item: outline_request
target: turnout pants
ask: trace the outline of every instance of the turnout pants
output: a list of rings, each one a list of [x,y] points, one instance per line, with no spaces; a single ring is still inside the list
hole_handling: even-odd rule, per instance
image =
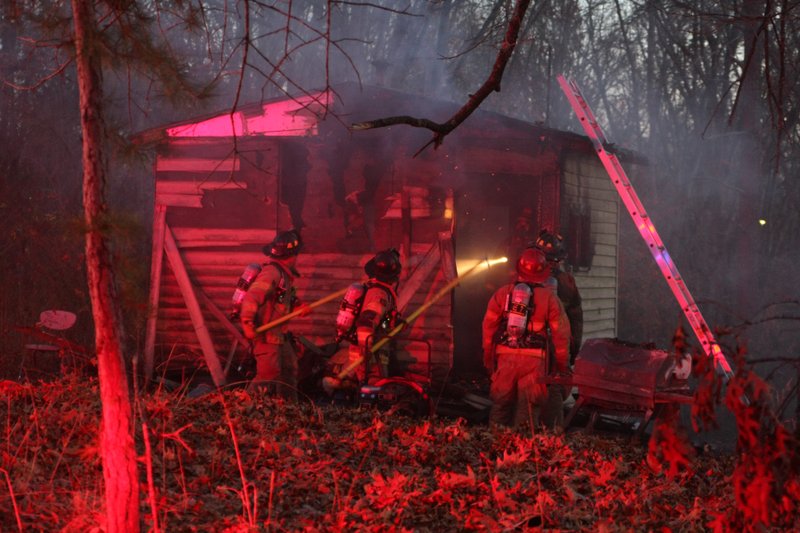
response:
[[[289,341],[284,341],[280,344],[256,343],[254,347],[254,355],[256,362],[256,373],[247,390],[266,389],[270,395],[279,396],[290,401],[297,401],[297,378],[298,368],[297,359],[294,349]]]
[[[546,386],[536,381],[544,377],[546,371],[545,352],[540,349],[513,349],[500,345],[496,349],[497,364],[491,379],[490,395],[492,402],[490,417],[490,424],[518,427],[528,423],[532,428],[539,424],[539,410],[547,398]]]

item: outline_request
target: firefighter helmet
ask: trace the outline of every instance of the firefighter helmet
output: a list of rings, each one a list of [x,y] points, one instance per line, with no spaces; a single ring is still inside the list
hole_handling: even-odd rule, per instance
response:
[[[298,231],[293,229],[277,233],[272,242],[263,247],[263,252],[266,256],[279,259],[286,258],[297,255],[302,244],[302,240]]]
[[[537,248],[528,248],[523,251],[518,260],[517,265],[517,272],[518,276],[521,280],[535,283],[543,283],[551,274],[551,269],[544,252]]]
[[[365,264],[364,270],[369,277],[384,282],[392,282],[397,280],[400,274],[402,267],[399,253],[396,249],[392,248],[377,253],[376,255]]]
[[[539,235],[534,243],[534,247],[539,249],[545,254],[547,261],[560,261],[566,258],[567,253],[564,247],[563,238],[560,234],[548,231],[546,228],[540,231]]]

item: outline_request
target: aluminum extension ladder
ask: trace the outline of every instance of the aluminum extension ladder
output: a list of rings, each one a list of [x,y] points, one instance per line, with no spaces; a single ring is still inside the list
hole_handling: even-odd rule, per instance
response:
[[[629,213],[684,313],[707,356],[713,358],[717,372],[729,380],[733,375],[732,370],[697,306],[663,243],[660,238],[653,223],[647,214],[617,157],[611,149],[592,111],[575,82],[559,74],[558,81],[591,141],[609,176]]]

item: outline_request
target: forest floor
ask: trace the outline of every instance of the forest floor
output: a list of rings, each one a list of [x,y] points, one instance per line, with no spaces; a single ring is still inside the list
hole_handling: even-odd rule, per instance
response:
[[[545,432],[532,435],[467,423],[464,419],[412,418],[368,408],[322,407],[311,403],[291,404],[239,389],[191,397],[184,392],[152,391],[134,403],[143,531],[525,531],[548,530],[591,531],[728,531],[740,528],[742,516],[732,484],[736,455],[703,452],[681,441],[675,433],[665,432],[664,447],[642,445],[625,435]],[[103,480],[99,445],[100,411],[98,383],[93,379],[69,377],[47,383],[27,384],[0,382],[6,413],[0,452],[0,531],[99,531],[103,524]],[[781,523],[799,525],[797,516],[781,518]]]

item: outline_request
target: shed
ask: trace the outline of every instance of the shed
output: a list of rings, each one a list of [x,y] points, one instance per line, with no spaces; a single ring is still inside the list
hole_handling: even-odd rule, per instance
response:
[[[584,338],[616,336],[617,294],[618,198],[587,138],[478,109],[437,148],[416,153],[431,137],[428,131],[403,125],[352,133],[347,125],[391,115],[410,115],[446,120],[459,106],[386,89],[345,84],[329,90],[266,101],[149,130],[139,138],[155,146],[155,194],[149,318],[146,331],[145,364],[148,374],[168,362],[193,361],[207,366],[218,385],[241,349],[238,328],[227,319],[232,292],[245,264],[265,261],[261,249],[280,229],[299,228],[305,245],[297,264],[302,276],[296,283],[300,298],[310,303],[365,277],[361,266],[378,250],[393,247],[400,251],[404,268],[398,292],[406,314],[416,309],[456,275],[482,259],[507,256],[510,262],[464,280],[452,293],[440,299],[401,335],[411,351],[429,353],[435,377],[443,378],[453,369],[480,368],[480,323],[491,291],[509,280],[517,253],[544,228],[560,231],[568,244],[570,263],[584,300]],[[333,340],[338,301],[330,301],[310,315],[293,320],[290,329],[320,344]]]

